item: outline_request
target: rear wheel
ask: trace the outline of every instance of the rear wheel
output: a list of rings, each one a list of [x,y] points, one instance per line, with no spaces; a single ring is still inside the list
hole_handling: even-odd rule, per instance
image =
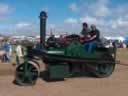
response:
[[[95,66],[96,70],[94,71],[93,72],[94,75],[99,78],[102,78],[110,76],[113,72],[115,68],[115,64],[96,64]]]
[[[33,84],[35,84],[39,76],[39,72],[40,73],[38,64],[34,63],[36,62],[29,61],[29,62],[21,64],[16,68],[16,80],[15,78],[16,84],[23,86],[35,85]]]
[[[109,54],[104,54],[102,59],[105,60],[106,60],[106,62],[106,63],[100,64],[94,64],[96,70],[94,71],[93,72],[94,75],[99,78],[110,77],[108,76],[112,75],[113,72],[115,68],[115,64],[114,61],[115,61],[114,57],[113,57]],[[114,62],[112,63],[107,63],[107,62],[108,61],[110,62]]]

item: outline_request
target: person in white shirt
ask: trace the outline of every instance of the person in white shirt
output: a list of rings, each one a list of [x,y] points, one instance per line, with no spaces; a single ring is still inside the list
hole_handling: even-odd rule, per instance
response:
[[[16,60],[17,64],[20,64],[20,58],[24,57],[23,56],[23,53],[21,44],[18,44],[15,50],[16,52]]]

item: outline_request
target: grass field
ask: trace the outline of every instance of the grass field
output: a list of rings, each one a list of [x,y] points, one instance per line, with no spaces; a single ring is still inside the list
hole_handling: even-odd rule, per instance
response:
[[[121,49],[117,49],[117,59],[121,61],[121,62],[125,62],[128,63],[128,49],[124,49],[120,48]]]

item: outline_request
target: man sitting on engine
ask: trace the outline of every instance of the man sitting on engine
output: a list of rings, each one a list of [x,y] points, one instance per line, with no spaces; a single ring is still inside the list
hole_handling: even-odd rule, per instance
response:
[[[83,38],[87,38],[88,32],[90,32],[89,27],[88,29],[88,25],[85,21],[82,26],[83,27],[81,33],[81,34]]]
[[[97,41],[101,40],[99,39],[100,37],[100,32],[96,27],[96,25],[92,24],[91,26],[91,30],[88,35],[88,38],[86,39],[86,43],[84,44],[86,49],[89,53],[91,53],[94,46],[96,45]]]

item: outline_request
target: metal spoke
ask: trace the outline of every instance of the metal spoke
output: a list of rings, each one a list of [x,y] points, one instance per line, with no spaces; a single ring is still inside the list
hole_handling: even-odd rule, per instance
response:
[[[23,75],[25,73],[21,71],[20,71],[16,73],[19,75]]]
[[[34,76],[38,76],[38,72],[34,71],[36,72],[32,72],[30,73]]]
[[[31,65],[28,66],[28,71],[31,71],[33,66]]]
[[[28,81],[32,82],[33,81],[32,78],[32,74],[28,76]]]

